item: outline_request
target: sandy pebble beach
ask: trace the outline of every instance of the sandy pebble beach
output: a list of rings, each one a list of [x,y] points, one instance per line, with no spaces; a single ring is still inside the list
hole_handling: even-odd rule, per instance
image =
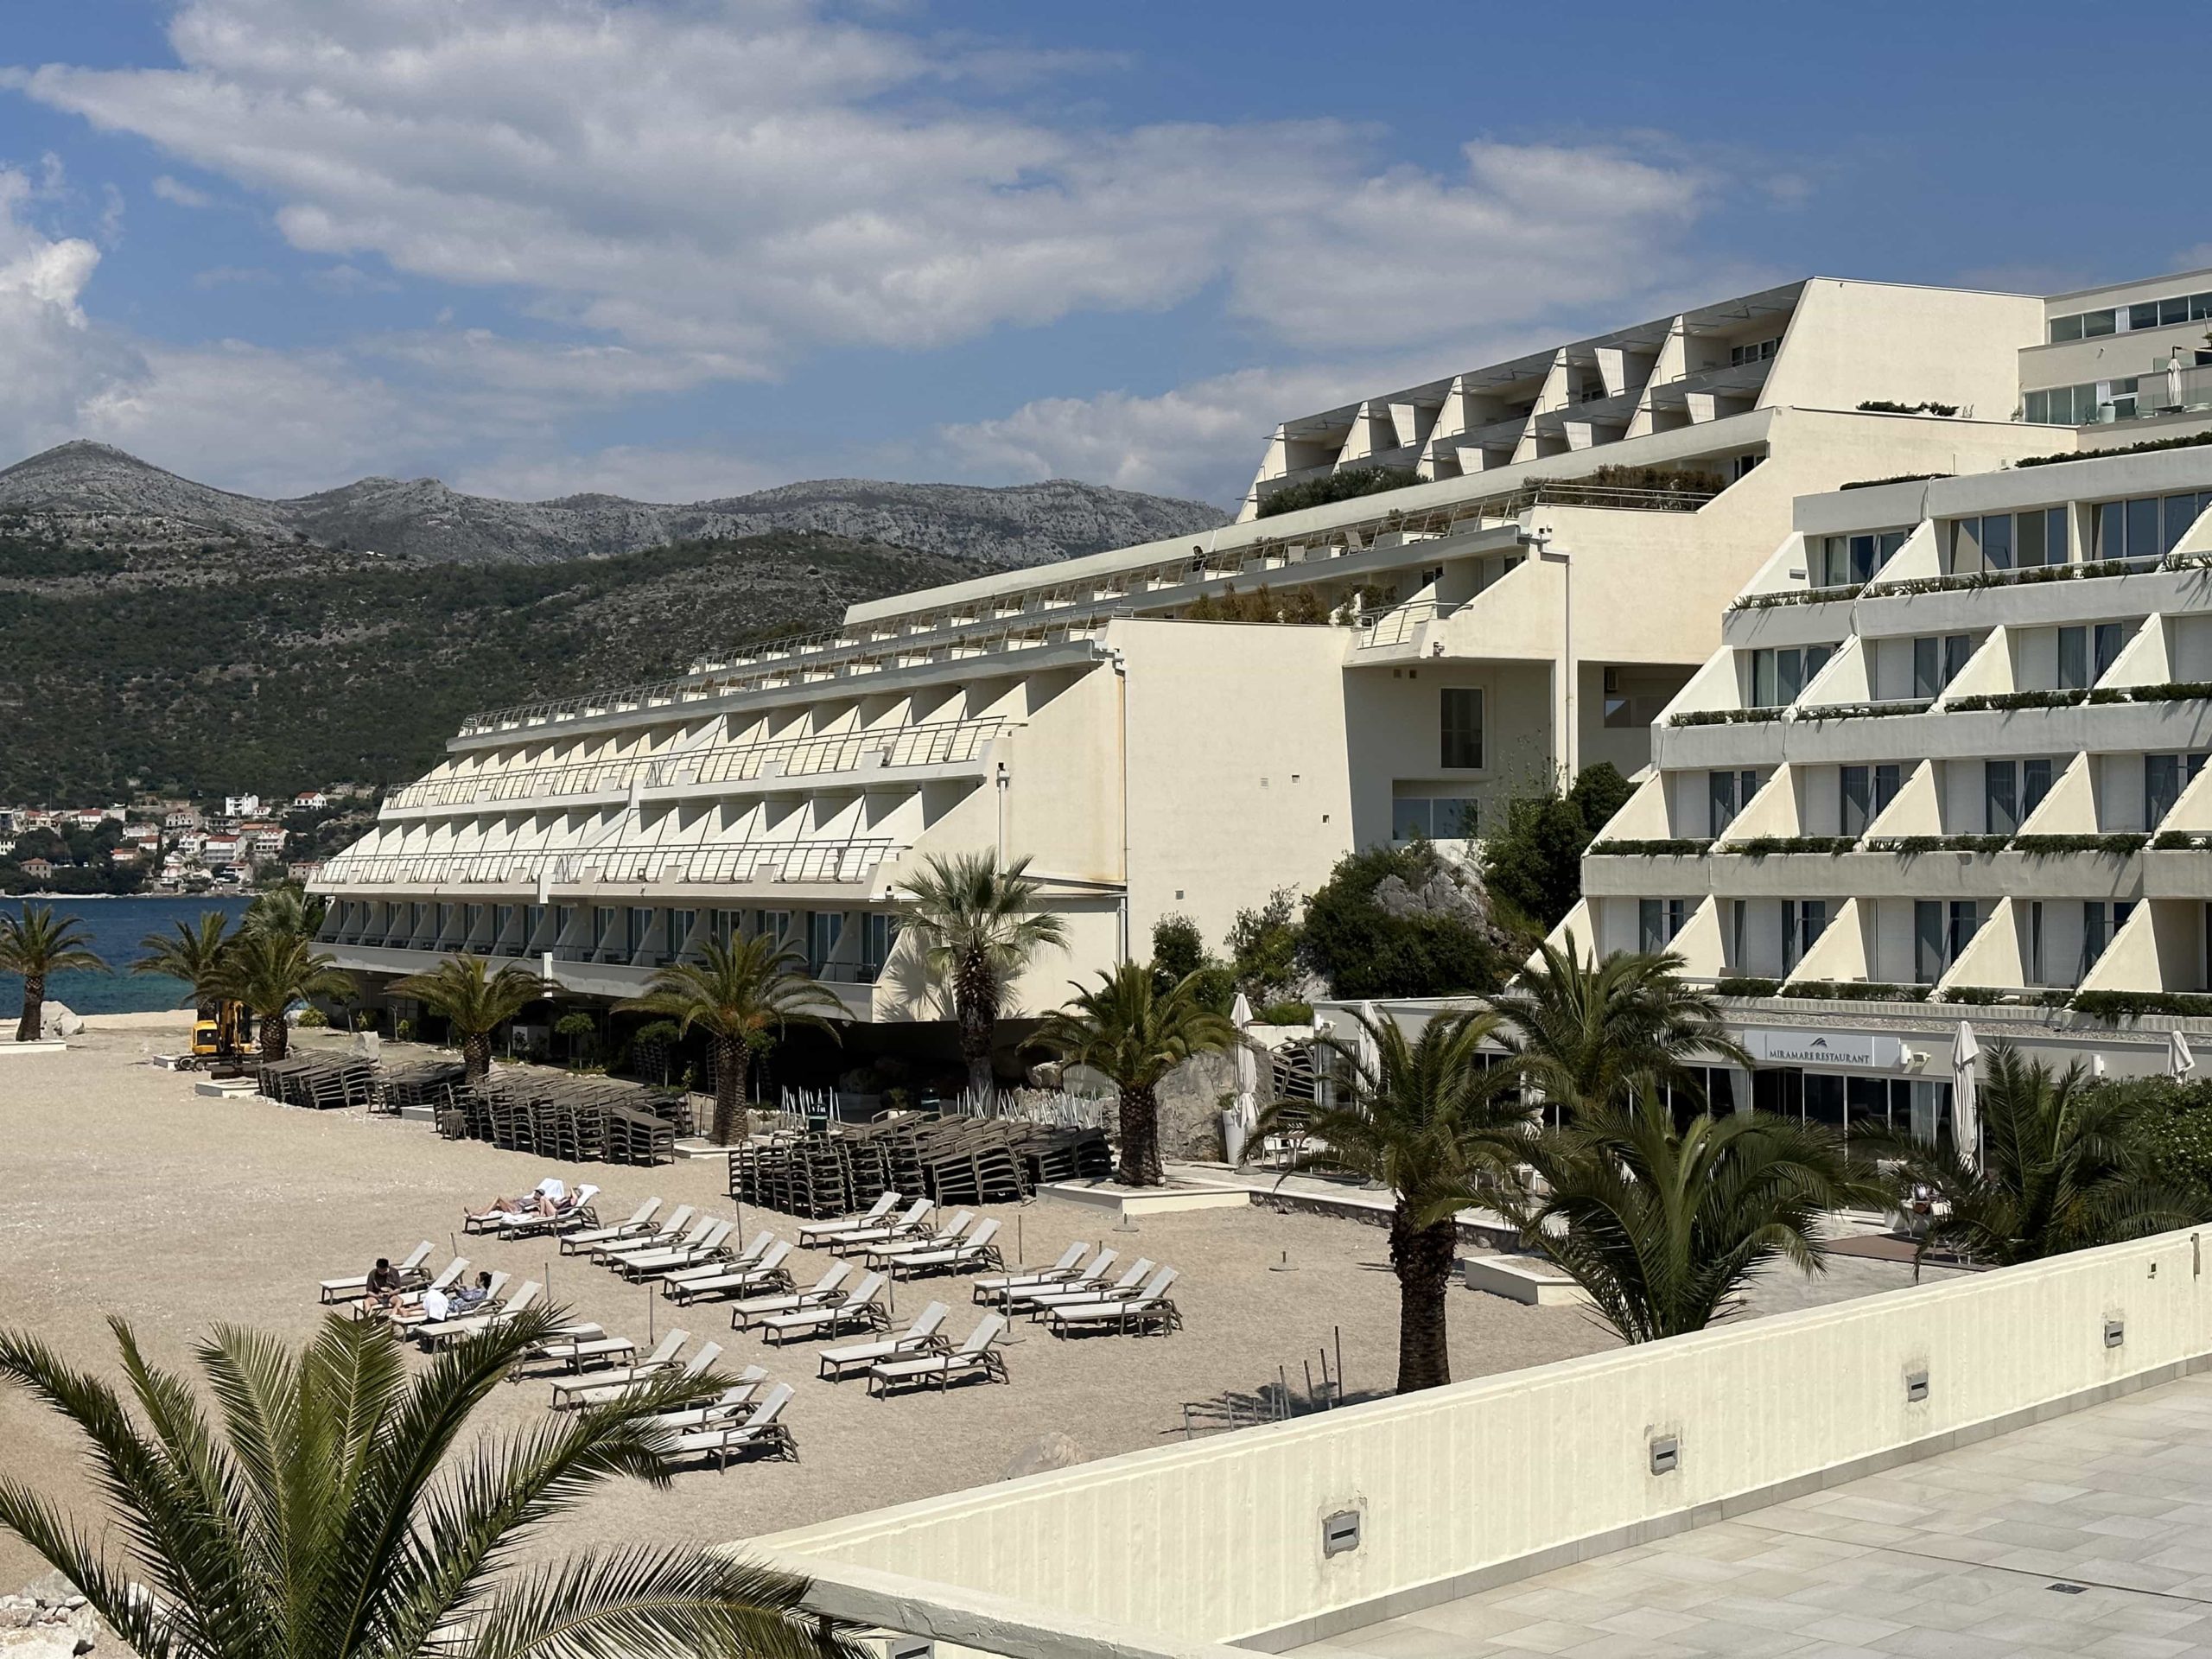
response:
[[[442,1266],[465,1207],[526,1189],[544,1173],[602,1184],[601,1217],[616,1220],[649,1194],[730,1215],[721,1160],[690,1160],[654,1169],[559,1165],[476,1143],[441,1141],[427,1123],[196,1096],[191,1077],[148,1065],[150,1054],[175,1046],[161,1028],[90,1031],[66,1054],[0,1058],[0,1325],[29,1328],[74,1361],[113,1370],[108,1316],[127,1318],[157,1362],[184,1364],[193,1340],[226,1320],[303,1338],[323,1316],[315,1284],[432,1239]],[[456,1241],[475,1264],[543,1280],[575,1315],[640,1340],[674,1324],[726,1344],[725,1370],[758,1361],[798,1390],[787,1414],[801,1459],[683,1473],[671,1491],[625,1483],[603,1491],[553,1534],[562,1545],[641,1535],[729,1541],[994,1480],[1039,1435],[1061,1432],[1094,1459],[1180,1438],[1185,1403],[1273,1387],[1280,1367],[1302,1392],[1306,1364],[1340,1343],[1351,1397],[1388,1391],[1395,1371],[1396,1296],[1382,1230],[1355,1222],[1256,1207],[1150,1218],[1110,1243],[1178,1268],[1185,1329],[1171,1338],[1058,1339],[1025,1322],[1006,1353],[1013,1382],[876,1402],[860,1381],[820,1382],[810,1344],[772,1350],[709,1304],[683,1310],[543,1242]],[[1455,1287],[1450,1310],[1453,1373],[1463,1377],[1534,1365],[1607,1347],[1614,1339],[1580,1310],[1530,1308]],[[74,1451],[55,1420],[12,1390],[0,1394],[0,1467],[88,1508]],[[1108,1237],[1097,1211],[1046,1199],[996,1210],[1009,1262],[1018,1234],[1031,1262],[1051,1262],[1071,1240]],[[977,1317],[967,1279],[934,1279],[897,1287],[899,1322],[932,1298],[950,1303],[956,1341]],[[537,1381],[501,1389],[486,1414],[493,1429],[518,1427],[545,1408],[550,1390]],[[1909,1276],[1891,1264],[1856,1263],[1830,1294],[1879,1289]],[[0,1540],[0,1589],[29,1580],[41,1566],[19,1543]],[[829,1262],[827,1255],[798,1251],[789,1263],[803,1284]],[[745,1229],[790,1231],[791,1219],[747,1208]]]

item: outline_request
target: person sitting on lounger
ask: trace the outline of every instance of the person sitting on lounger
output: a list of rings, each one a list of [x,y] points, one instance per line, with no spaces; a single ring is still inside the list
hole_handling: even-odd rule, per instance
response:
[[[561,1214],[568,1201],[565,1184],[557,1179],[548,1179],[529,1193],[513,1198],[496,1197],[486,1204],[481,1212],[464,1212],[488,1216],[504,1213],[516,1217],[556,1217]]]
[[[444,1292],[433,1289],[425,1293],[423,1301],[424,1313],[430,1321],[442,1321],[463,1317],[480,1309],[491,1296],[492,1273],[481,1270],[478,1274],[474,1284]]]
[[[365,1294],[367,1301],[378,1312],[390,1313],[401,1298],[403,1285],[402,1276],[386,1257],[378,1259],[365,1280]]]

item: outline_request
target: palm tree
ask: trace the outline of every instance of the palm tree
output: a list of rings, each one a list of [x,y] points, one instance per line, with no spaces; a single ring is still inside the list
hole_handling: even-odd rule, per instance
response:
[[[656,969],[643,996],[617,1004],[620,1010],[648,1013],[674,1020],[683,1035],[697,1026],[708,1034],[715,1071],[715,1101],[711,1135],[725,1146],[749,1136],[749,1116],[745,1108],[753,1055],[767,1051],[794,1025],[810,1027],[838,1037],[829,1018],[842,1014],[844,1007],[834,994],[805,973],[795,950],[781,938],[764,933],[724,944],[709,942],[703,964],[674,963]]]
[[[1920,1241],[1916,1262],[1933,1248],[1944,1245],[1978,1262],[2001,1267],[2184,1226],[2209,1218],[2183,1193],[2166,1186],[2146,1157],[2140,1135],[2145,1103],[2125,1091],[2093,1086],[2078,1062],[2061,1075],[2000,1044],[1990,1052],[1988,1079],[1976,1096],[1982,1122],[1983,1155],[1979,1165],[1962,1156],[1947,1135],[1937,1146],[1898,1136],[1881,1137],[1881,1153],[1894,1160],[1895,1202],[1901,1209],[1916,1185],[1932,1189],[1936,1213]]]
[[[1066,929],[1061,918],[1035,908],[1042,884],[1027,876],[1028,857],[1019,858],[1002,871],[990,851],[928,857],[913,881],[903,909],[905,925],[925,949],[931,970],[949,977],[953,994],[960,1051],[968,1068],[969,1090],[987,1097],[993,1086],[992,1056],[999,1014],[1011,982],[1038,948],[1066,944]]]
[[[1642,1091],[1657,1084],[1696,1087],[1696,1067],[1715,1063],[1751,1065],[1742,1047],[1726,1035],[1717,1001],[1679,978],[1684,959],[1674,953],[1615,954],[1601,963],[1580,956],[1571,932],[1561,949],[1545,943],[1539,947],[1541,965],[1529,968],[1507,989],[1487,1000],[1503,1021],[1502,1039],[1520,1066],[1524,1079],[1551,1102],[1574,1110],[1630,1108]]]
[[[308,894],[301,882],[285,880],[262,891],[251,900],[241,925],[241,932],[264,931],[309,939],[318,934],[327,906],[321,896]]]
[[[498,1028],[550,992],[549,985],[537,975],[510,963],[487,976],[486,960],[469,953],[446,957],[431,971],[399,980],[390,988],[393,993],[416,997],[445,1018],[463,1050],[467,1080],[474,1084],[489,1071],[493,1036]]]
[[[333,957],[315,950],[308,938],[288,932],[247,928],[236,938],[212,987],[219,996],[242,1003],[258,1022],[258,1052],[263,1061],[283,1059],[288,1050],[287,1012],[295,1001],[318,996],[343,997],[354,992],[353,981],[336,966]]]
[[[206,1011],[217,999],[216,985],[232,941],[226,915],[219,910],[203,912],[197,924],[179,920],[171,933],[153,933],[141,938],[140,949],[146,953],[130,965],[132,974],[166,976],[182,982],[188,988],[191,1005]]]
[[[1202,1001],[1198,972],[1185,976],[1164,990],[1158,987],[1150,966],[1132,962],[1100,975],[1100,985],[1089,990],[1071,983],[1077,995],[1070,1005],[1047,1016],[1037,1033],[1037,1042],[1058,1052],[1065,1064],[1085,1065],[1114,1081],[1119,1095],[1120,1160],[1115,1179],[1128,1186],[1165,1184],[1159,1142],[1157,1087],[1168,1073],[1194,1055],[1225,1051],[1237,1040],[1236,1030],[1226,1016]]]
[[[23,982],[22,1004],[15,1040],[21,1043],[39,1039],[47,981],[52,974],[67,971],[108,971],[107,964],[90,949],[77,917],[55,917],[51,907],[24,904],[18,917],[0,916],[0,970],[19,976]]]
[[[1318,1109],[1305,1102],[1278,1102],[1263,1110],[1246,1145],[1255,1152],[1265,1135],[1295,1122],[1311,1140],[1294,1166],[1333,1168],[1382,1184],[1394,1193],[1389,1237],[1390,1260],[1401,1289],[1398,1393],[1443,1385],[1450,1381],[1446,1306],[1457,1245],[1455,1211],[1489,1195],[1509,1173],[1528,1128],[1529,1109],[1519,1097],[1517,1074],[1510,1065],[1488,1065],[1482,1049],[1499,1025],[1494,1014],[1474,1012],[1439,1016],[1411,1043],[1395,1021],[1357,1019],[1372,1043],[1372,1061],[1330,1039],[1351,1072],[1345,1103]]]
[[[1825,1270],[1824,1248],[1815,1230],[1823,1215],[1842,1207],[1885,1205],[1887,1188],[1849,1160],[1839,1139],[1821,1128],[1763,1114],[1699,1115],[1681,1128],[1656,1090],[1648,1090],[1633,1106],[1586,1105],[1569,1126],[1531,1136],[1519,1150],[1537,1180],[1500,1205],[1530,1245],[1550,1257],[1586,1291],[1602,1318],[1631,1344],[1695,1331],[1742,1306],[1744,1287],[1757,1270],[1780,1258],[1811,1274]]]
[[[704,1399],[724,1386],[720,1379],[666,1380],[648,1391],[456,1452],[461,1430],[528,1349],[566,1316],[544,1311],[503,1321],[410,1375],[397,1338],[384,1325],[331,1316],[300,1352],[255,1332],[219,1325],[194,1351],[213,1421],[192,1376],[151,1365],[126,1322],[112,1319],[124,1385],[71,1366],[28,1332],[0,1332],[0,1373],[79,1430],[112,1520],[91,1528],[16,1481],[0,1481],[0,1522],[48,1560],[144,1659],[378,1659],[454,1649],[486,1659],[583,1655],[620,1659],[680,1653],[747,1659],[854,1659],[852,1646],[801,1608],[807,1583],[696,1544],[636,1542],[524,1567],[516,1558],[545,1527],[614,1477],[669,1484],[668,1431],[651,1425],[649,1414]]]

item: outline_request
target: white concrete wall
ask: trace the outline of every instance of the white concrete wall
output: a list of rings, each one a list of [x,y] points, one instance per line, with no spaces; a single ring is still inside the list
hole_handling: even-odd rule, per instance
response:
[[[1098,1463],[776,1535],[762,1542],[833,1580],[842,1564],[936,1582],[948,1599],[982,1592],[1191,1641],[1221,1642],[1282,1631],[1344,1609],[1373,1605],[1376,1618],[1454,1593],[1454,1580],[1587,1541],[1605,1541],[1785,1484],[1857,1470],[2212,1356],[2212,1292],[2194,1235],[2180,1232],[1936,1287],[1895,1292]],[[1358,1550],[1324,1558],[1321,1518],[1351,1508],[1364,1516]],[[1681,1465],[1671,1475],[1650,1473],[1649,1442],[1662,1434],[1679,1440]],[[1927,1371],[1928,1399],[1908,1403],[1906,1376]],[[2107,1346],[2109,1320],[2123,1322],[2124,1343]]]

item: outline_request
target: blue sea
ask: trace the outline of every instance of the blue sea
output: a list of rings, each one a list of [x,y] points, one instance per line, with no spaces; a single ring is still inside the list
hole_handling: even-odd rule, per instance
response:
[[[139,942],[149,934],[172,932],[179,921],[193,922],[206,910],[220,910],[235,924],[250,902],[247,895],[209,895],[165,897],[58,897],[31,900],[35,905],[50,906],[58,916],[74,916],[94,952],[116,970],[110,974],[67,972],[48,982],[46,995],[79,1014],[152,1011],[182,1007],[186,993],[181,982],[168,977],[130,974],[129,964],[143,954]],[[22,1003],[21,979],[0,972],[0,1023],[10,1028]],[[0,901],[0,912],[17,913],[17,900]]]

